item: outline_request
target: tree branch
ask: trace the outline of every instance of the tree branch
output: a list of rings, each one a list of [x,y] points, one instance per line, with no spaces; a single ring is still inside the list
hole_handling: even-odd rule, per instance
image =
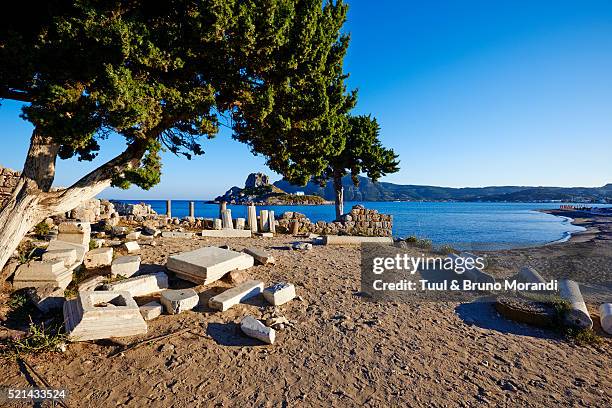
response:
[[[3,88],[5,89],[0,89],[0,99],[6,99],[18,101],[23,102],[31,102],[31,98],[28,94],[28,93],[8,88]]]
[[[126,150],[114,158],[83,177],[70,187],[65,189],[47,193],[46,197],[41,201],[41,205],[47,206],[53,214],[59,214],[67,212],[73,209],[83,201],[94,197],[108,187],[110,187],[113,176],[121,173],[127,169],[138,166],[147,149],[144,142],[138,140],[128,145]]]

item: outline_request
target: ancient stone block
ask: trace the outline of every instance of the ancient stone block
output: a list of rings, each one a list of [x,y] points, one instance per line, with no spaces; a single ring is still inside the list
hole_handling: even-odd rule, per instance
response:
[[[140,247],[138,243],[134,241],[128,241],[130,242],[126,242],[123,244],[129,255],[130,254],[137,253],[139,250],[140,252]]]
[[[251,237],[251,231],[242,229],[215,229],[211,230],[203,230],[201,234],[204,237],[213,237],[234,238],[247,238]]]
[[[214,309],[225,311],[231,307],[243,301],[253,297],[259,294],[263,291],[263,282],[255,280],[249,280],[233,288],[227,290],[209,299],[209,306]]]
[[[163,310],[163,306],[159,303],[155,301],[153,301],[139,307],[140,312],[146,322],[154,319],[158,317],[162,314]]]
[[[74,264],[77,260],[77,256],[76,249],[70,248],[65,249],[49,250],[42,254],[42,260],[44,261],[51,260],[55,260],[59,259],[64,261],[65,268],[67,268]]]
[[[65,302],[63,306],[65,326],[68,337],[71,341],[82,341],[116,337],[139,335],[147,333],[147,325],[142,316],[137,305],[128,292],[93,291],[91,292],[80,292],[76,299]]]
[[[85,267],[89,269],[110,266],[113,260],[113,248],[99,248],[86,252],[84,262]]]
[[[65,289],[72,280],[72,272],[64,266],[64,260],[58,259],[44,261],[31,261],[18,267],[13,280],[13,288],[18,289],[29,287],[41,287],[50,284],[55,287],[59,287]]]
[[[111,276],[115,277],[120,275],[126,277],[130,277],[139,271],[141,262],[140,256],[124,256],[115,258],[111,265]]]
[[[188,280],[195,283],[206,284],[219,279],[228,272],[237,269],[245,269],[253,266],[254,260],[252,256],[242,253],[216,247],[204,247],[199,249],[170,256],[167,262],[166,267],[182,279]]]
[[[35,288],[31,288],[27,290],[27,296],[29,301],[42,312],[47,313],[57,309],[62,309],[65,300],[63,288],[55,287],[52,283]]]
[[[124,291],[129,293],[133,297],[143,296],[159,292],[165,289],[168,289],[168,276],[163,272],[156,272],[158,273],[138,276],[104,285],[104,290],[115,291]]]
[[[273,344],[275,340],[275,330],[272,328],[266,326],[258,320],[251,316],[245,316],[241,321],[240,326],[243,333],[250,337],[252,337],[262,341],[268,344]]]
[[[126,236],[126,240],[131,241],[136,241],[140,238],[141,234],[141,232],[139,231],[133,231],[135,232],[128,233]]]
[[[67,269],[71,269],[70,270],[74,269],[82,263],[84,259],[85,254],[88,250],[88,246],[57,240],[55,240],[50,242],[47,248],[47,252],[51,251],[67,249],[74,249],[76,252],[76,260],[74,264]]]
[[[192,309],[198,305],[199,301],[199,297],[196,291],[192,289],[184,289],[180,290],[166,290],[161,293],[161,303],[169,314],[177,314]]]
[[[274,264],[275,260],[273,256],[268,254],[264,251],[260,249],[256,248],[244,248],[243,252],[250,255],[257,261],[261,264]]]
[[[281,305],[290,301],[296,297],[295,286],[292,284],[282,282],[284,283],[277,283],[267,288],[263,291],[263,295],[266,300],[271,304],[276,306]]]

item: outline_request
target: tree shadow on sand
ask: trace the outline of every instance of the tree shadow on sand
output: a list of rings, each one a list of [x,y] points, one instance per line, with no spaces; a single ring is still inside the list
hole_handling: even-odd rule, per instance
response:
[[[562,338],[556,331],[531,326],[509,320],[503,317],[496,311],[492,302],[484,301],[475,301],[470,303],[462,303],[455,308],[455,312],[466,324],[476,326],[484,329],[493,330],[506,334],[512,334],[537,338],[548,339],[560,339]]]

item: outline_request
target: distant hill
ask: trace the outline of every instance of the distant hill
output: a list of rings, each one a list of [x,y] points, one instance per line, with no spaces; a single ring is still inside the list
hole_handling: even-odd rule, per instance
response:
[[[535,202],[558,201],[587,202],[612,202],[612,183],[598,188],[574,187],[537,187],[515,186],[503,186],[468,188],[455,188],[417,185],[402,185],[384,182],[375,183],[365,177],[359,177],[360,182],[358,187],[354,186],[348,175],[342,179],[346,201],[481,201],[504,202]],[[306,186],[295,186],[284,180],[280,180],[272,184],[287,193],[294,193],[300,191],[310,195],[318,195],[327,200],[334,200],[333,186],[331,182],[324,187],[310,181]]]

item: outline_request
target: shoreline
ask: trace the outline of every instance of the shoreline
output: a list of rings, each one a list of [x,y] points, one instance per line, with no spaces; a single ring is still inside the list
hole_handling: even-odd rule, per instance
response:
[[[607,224],[612,223],[612,217],[608,217],[574,210],[548,209],[537,210],[537,211],[558,217],[562,217],[568,219],[572,225],[584,228],[584,230],[574,232],[568,231],[569,237],[566,239],[553,241],[544,245],[554,245],[566,243],[583,242],[587,242],[596,239],[612,239],[612,232]]]

